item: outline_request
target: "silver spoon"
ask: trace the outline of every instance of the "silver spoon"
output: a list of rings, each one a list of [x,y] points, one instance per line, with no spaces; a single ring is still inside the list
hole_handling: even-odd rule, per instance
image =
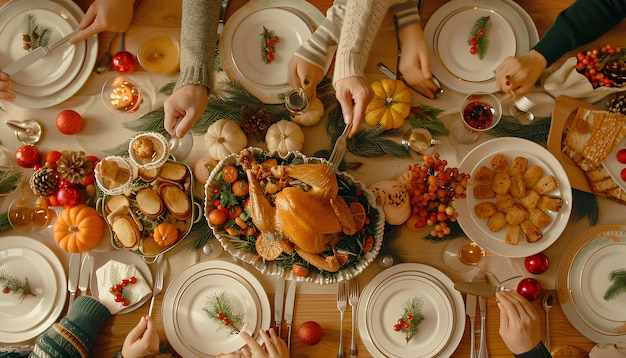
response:
[[[101,74],[106,73],[110,69],[112,62],[112,58],[113,56],[110,50],[112,42],[115,37],[116,33],[111,32],[109,38],[106,52],[99,56],[97,60],[96,59],[95,71],[97,74]]]
[[[545,346],[550,352],[550,342],[549,321],[549,317],[548,313],[549,311],[552,307],[553,300],[553,296],[550,294],[545,294],[542,300],[542,307],[545,312],[546,318],[546,335]]]

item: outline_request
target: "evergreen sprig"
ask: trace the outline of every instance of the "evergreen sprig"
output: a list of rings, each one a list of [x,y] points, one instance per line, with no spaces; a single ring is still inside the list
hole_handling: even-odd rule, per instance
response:
[[[210,319],[214,321],[218,326],[217,331],[223,330],[227,330],[229,336],[234,333],[239,333],[245,318],[245,313],[239,314],[235,314],[230,299],[223,290],[219,294],[215,294],[207,299],[207,306],[203,307],[203,311],[208,315]]]
[[[424,304],[422,299],[418,297],[413,297],[404,302],[403,307],[403,313],[401,319],[403,322],[400,328],[400,332],[404,333],[407,344],[417,332],[419,324],[424,320],[424,316],[422,312],[423,304]],[[407,328],[404,323],[406,323],[408,326]]]
[[[449,130],[437,117],[443,110],[423,104],[419,104],[411,107],[410,115],[406,118],[413,127],[418,128],[418,127],[427,129],[433,136],[445,136],[449,135]]]
[[[574,220],[579,221],[585,217],[588,219],[589,225],[593,226],[597,224],[599,219],[599,205],[597,196],[591,193],[575,189],[572,189],[572,210],[571,215]]]
[[[0,232],[2,232],[12,228],[8,219],[8,212],[6,211],[0,213]]]
[[[19,184],[21,180],[23,175],[23,171],[19,168],[9,167],[5,168],[3,166],[0,170],[0,195],[4,194],[8,194],[12,192]]]
[[[485,16],[478,19],[473,26],[469,36],[468,43],[472,44],[471,43],[472,39],[476,39],[477,54],[478,54],[480,59],[483,59],[489,43],[488,38],[488,32],[490,31],[492,24],[490,16]]]
[[[31,51],[44,46],[48,45],[49,40],[50,36],[50,29],[46,27],[41,26],[37,24],[36,17],[34,14],[30,13],[25,15],[24,22],[24,39],[23,37],[24,45],[24,49]]]
[[[497,137],[516,137],[526,139],[538,143],[546,143],[549,134],[551,118],[547,118],[537,119],[528,124],[523,124],[516,118],[512,116],[506,116],[504,114],[498,124],[493,128],[487,131],[488,134]]]
[[[2,287],[2,292],[5,294],[11,293],[13,295],[18,295],[21,301],[28,295],[36,296],[31,290],[29,283],[28,278],[24,278],[24,283],[20,280],[6,271],[5,267],[0,270],[0,284]]]
[[[619,295],[626,292],[626,269],[619,269],[609,272],[609,279],[612,283],[605,293],[603,297],[606,300],[611,300],[615,298]]]

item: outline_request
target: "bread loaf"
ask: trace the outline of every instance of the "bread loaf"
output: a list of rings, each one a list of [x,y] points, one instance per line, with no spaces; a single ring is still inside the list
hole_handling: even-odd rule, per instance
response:
[[[135,198],[138,207],[141,212],[150,218],[155,218],[162,214],[165,208],[161,199],[157,193],[153,190],[149,188],[141,188],[137,193]]]
[[[127,216],[119,216],[115,218],[111,226],[113,232],[117,241],[119,242],[122,247],[129,249],[133,249],[139,244],[140,240],[140,233],[134,221],[131,217],[126,215]]]
[[[186,177],[187,173],[187,168],[183,165],[178,163],[166,162],[160,169],[159,176],[163,179],[172,181],[177,182],[181,182]]]
[[[161,188],[161,194],[164,202],[167,209],[176,219],[183,220],[191,216],[192,210],[192,204],[190,199],[188,195],[179,187],[175,185],[167,185]]]

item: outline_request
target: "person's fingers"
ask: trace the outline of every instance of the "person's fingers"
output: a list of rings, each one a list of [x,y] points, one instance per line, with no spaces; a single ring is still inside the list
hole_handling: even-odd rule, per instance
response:
[[[290,86],[291,87],[295,89],[299,88],[300,86],[300,79],[298,75],[296,60],[294,56],[288,65],[288,82]]]
[[[164,106],[164,129],[171,135],[175,135],[175,129],[179,119],[179,117],[184,116],[185,114],[171,106],[167,105],[167,101]]]
[[[95,5],[91,5],[86,12],[79,23],[78,28],[80,29],[84,29],[90,25],[94,20],[96,18],[97,12],[97,8]]]
[[[310,100],[313,100],[316,96],[316,88],[317,86],[314,80],[310,78],[305,74],[301,81],[301,86],[304,90],[307,96]]]
[[[239,352],[246,358],[251,358],[252,356],[252,355],[249,349],[246,349],[245,347],[241,349],[240,350]]]
[[[257,356],[255,355],[261,356],[265,353],[264,349],[260,346],[256,340],[250,336],[247,332],[243,331],[239,333],[239,335],[246,343],[246,344],[250,349],[253,356]],[[263,334],[268,335],[262,330],[261,329],[260,333],[263,338]]]
[[[341,108],[344,121],[345,124],[351,123],[353,120],[353,103],[352,98],[351,96],[347,96],[343,93],[339,94],[337,92],[336,96]]]
[[[90,26],[80,31],[71,37],[68,41],[69,43],[74,44],[78,43],[91,37],[97,34],[101,31],[94,26]]]
[[[127,338],[134,342],[135,341],[142,337],[142,336],[146,330],[148,323],[147,319],[143,316],[142,316],[140,320],[136,326],[127,334]]]

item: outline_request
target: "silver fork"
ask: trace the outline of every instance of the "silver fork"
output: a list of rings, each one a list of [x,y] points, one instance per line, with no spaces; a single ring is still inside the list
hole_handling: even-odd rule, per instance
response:
[[[356,278],[352,278],[349,282],[349,303],[351,307],[352,320],[351,335],[351,344],[349,353],[349,357],[353,358],[357,357],[357,352],[355,340],[356,314],[355,314],[359,299],[359,295],[360,293],[358,280]]]
[[[164,269],[163,265],[161,261],[163,256],[159,256],[157,260],[157,264],[158,266],[156,270],[151,300],[149,308],[148,316],[152,317],[151,316],[156,295],[157,295],[161,292],[163,287],[164,273]]]
[[[352,126],[352,121],[345,126],[345,127],[341,135],[337,139],[334,146],[333,150],[329,158],[329,161],[333,166],[336,170],[338,168],[345,154],[347,143],[347,135],[350,130]]]
[[[339,346],[338,351],[337,358],[344,358],[343,345],[343,323],[344,313],[347,307],[347,300],[345,283],[343,282],[339,284],[337,296],[337,307],[340,313],[340,318],[339,341]]]
[[[514,105],[516,109],[520,111],[524,118],[530,121],[534,120],[535,117],[531,110],[535,105],[535,103],[527,97],[526,96],[522,96],[514,101]]]

